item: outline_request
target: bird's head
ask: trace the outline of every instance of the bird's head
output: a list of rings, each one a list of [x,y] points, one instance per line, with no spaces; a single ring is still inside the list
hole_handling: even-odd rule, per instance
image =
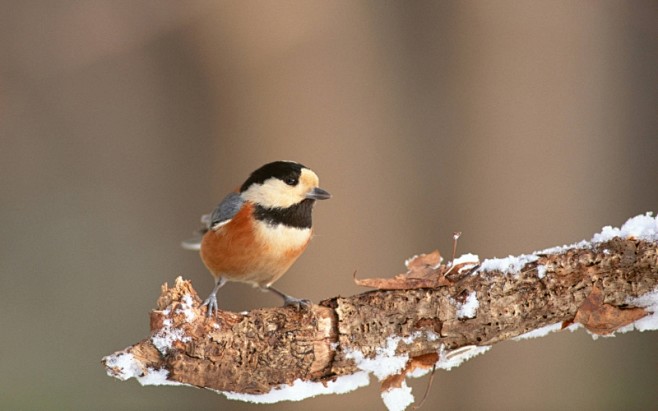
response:
[[[265,208],[280,208],[284,209],[306,201],[329,199],[332,195],[319,187],[319,178],[312,170],[298,163],[289,161],[277,161],[267,164],[254,171],[240,188],[241,197],[246,200]]]

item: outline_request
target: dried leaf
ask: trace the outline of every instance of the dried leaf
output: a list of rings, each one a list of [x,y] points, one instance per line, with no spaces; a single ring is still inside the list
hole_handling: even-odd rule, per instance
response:
[[[473,266],[474,262],[466,262],[458,264],[450,270],[445,264],[441,264],[442,259],[438,250],[436,250],[428,254],[423,254],[415,256],[405,262],[408,269],[406,273],[399,274],[392,278],[380,278],[358,279],[354,273],[354,280],[357,285],[374,288],[382,290],[396,290],[409,289],[432,288],[451,285],[454,282],[444,276],[449,271],[458,272],[464,267],[469,266]]]
[[[399,274],[392,278],[380,278],[360,279],[354,278],[356,285],[386,290],[410,289],[427,288],[433,288],[446,284],[441,284],[442,274],[445,270],[445,265],[440,265],[441,257],[439,251],[436,250],[431,253],[418,255],[408,260],[405,264],[409,270],[405,273]]]
[[[418,368],[429,369],[433,367],[437,362],[439,358],[438,354],[434,352],[435,353],[430,353],[417,356],[411,358],[409,365],[407,367],[407,372],[412,372]]]
[[[643,308],[637,308],[621,309],[617,307],[603,302],[603,294],[598,285],[594,285],[593,289],[587,298],[583,301],[576,314],[574,321],[581,324],[587,328],[590,332],[603,335],[611,333],[622,327],[634,322],[648,314]]]
[[[403,382],[406,376],[406,372],[403,371],[402,373],[387,377],[381,384],[381,392],[391,391],[392,389],[401,388]]]
[[[381,392],[389,391],[396,388],[400,388],[407,375],[418,368],[426,369],[430,369],[435,365],[439,358],[438,353],[429,353],[410,358],[404,370],[400,373],[386,378],[381,385]]]
[[[434,251],[428,254],[423,254],[415,256],[405,262],[405,264],[408,269],[408,274],[413,274],[414,276],[418,276],[425,275],[429,270],[433,270],[439,267],[440,263],[442,259],[438,250],[434,250]]]

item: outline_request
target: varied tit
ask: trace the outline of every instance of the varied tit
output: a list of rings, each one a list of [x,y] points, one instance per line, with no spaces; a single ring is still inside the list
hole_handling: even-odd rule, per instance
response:
[[[202,260],[215,279],[215,286],[203,304],[208,306],[207,315],[211,315],[218,310],[216,292],[228,281],[244,282],[273,292],[282,297],[286,306],[307,307],[311,302],[292,297],[271,287],[290,267],[307,247],[312,235],[312,210],[316,200],[330,199],[330,193],[318,187],[319,179],[313,171],[299,163],[287,161],[277,161],[265,165],[253,172],[237,191],[226,196],[211,214],[202,216],[204,227],[201,231],[202,237],[183,242],[182,246],[187,249],[199,250]]]

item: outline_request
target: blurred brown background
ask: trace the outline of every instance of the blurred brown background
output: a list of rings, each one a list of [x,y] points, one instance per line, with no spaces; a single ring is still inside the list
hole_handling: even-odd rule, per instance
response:
[[[318,204],[315,214],[316,236],[308,251],[277,285],[286,292],[316,300],[363,291],[353,285],[352,274],[389,276],[401,272],[406,257],[437,248],[450,255],[452,231],[463,231],[459,251],[500,257],[588,239],[604,225],[620,225],[631,216],[658,209],[657,3],[653,1],[443,2],[307,1],[303,2],[119,1],[4,2],[0,7],[0,382],[0,408],[16,410],[266,409],[286,410],[383,409],[376,384],[351,394],[266,406],[232,402],[212,392],[178,387],[144,387],[105,376],[100,357],[138,341],[148,333],[148,315],[163,283],[183,274],[205,296],[213,283],[196,254],[178,247],[198,226],[198,219],[260,164],[277,159],[298,160],[316,170],[334,199]],[[425,409],[460,410],[638,410],[654,408],[658,397],[658,333],[632,333],[595,341],[582,330],[519,343],[507,342],[449,372],[439,371]],[[236,310],[279,304],[278,298],[232,283],[220,292],[220,307]],[[416,398],[421,398],[427,379],[411,380]]]

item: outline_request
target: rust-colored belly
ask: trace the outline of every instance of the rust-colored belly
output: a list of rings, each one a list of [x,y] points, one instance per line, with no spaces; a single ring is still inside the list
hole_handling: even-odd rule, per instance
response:
[[[274,228],[250,218],[252,210],[251,204],[247,204],[235,215],[231,221],[217,230],[210,230],[204,236],[201,246],[201,257],[205,265],[215,277],[223,277],[228,280],[246,282],[262,286],[270,285],[284,274],[302,253],[310,240],[311,230],[301,231],[288,230],[283,227]]]

